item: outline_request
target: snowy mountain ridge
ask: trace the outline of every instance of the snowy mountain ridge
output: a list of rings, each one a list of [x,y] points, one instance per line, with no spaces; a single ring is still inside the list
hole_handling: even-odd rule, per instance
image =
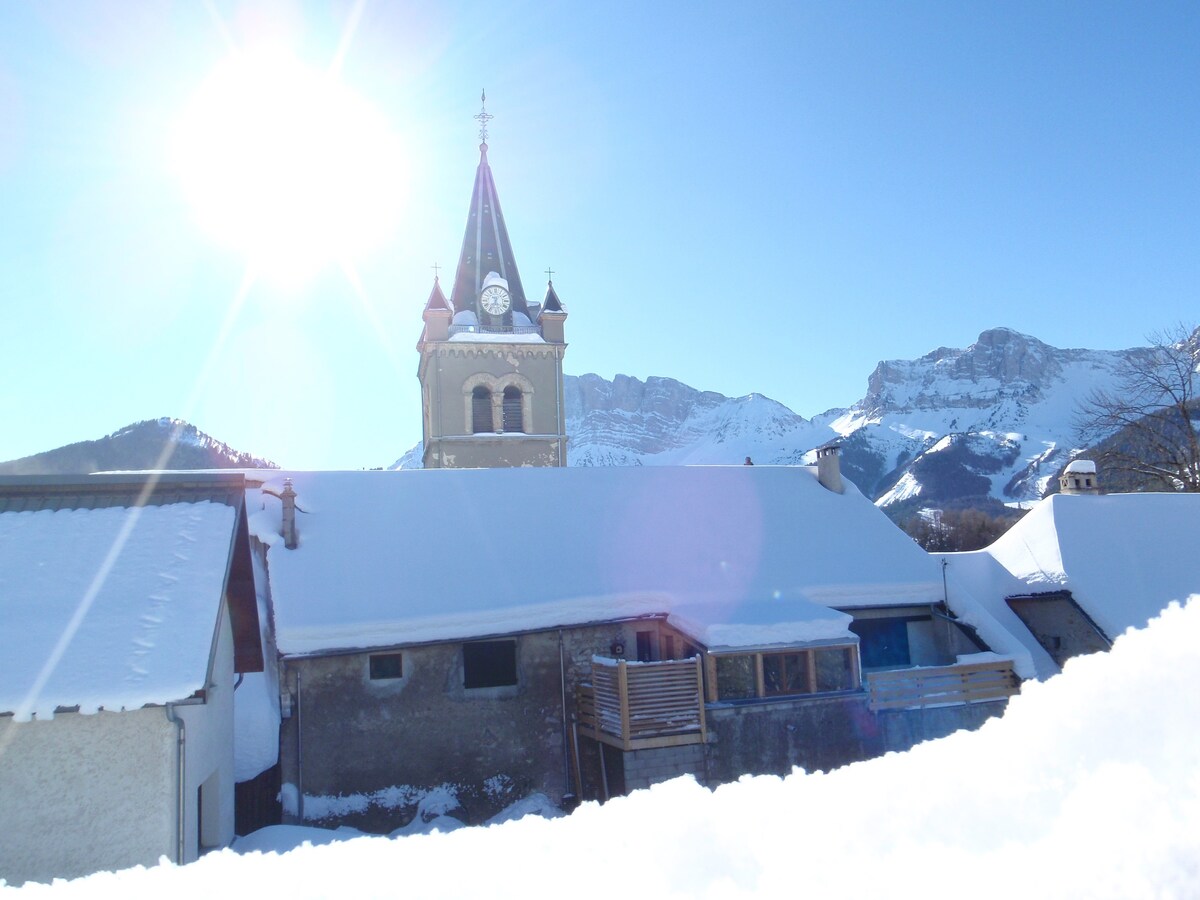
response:
[[[884,360],[869,374],[865,397],[847,408],[835,408],[808,419],[760,393],[733,398],[715,392],[698,390],[671,378],[616,376],[610,381],[595,374],[564,377],[570,466],[619,465],[739,464],[749,455],[758,464],[792,465],[812,462],[811,450],[834,439],[843,444],[843,471],[883,507],[913,501],[919,505],[1031,501],[1040,497],[1059,468],[1076,452],[1073,420],[1079,403],[1097,388],[1114,389],[1114,368],[1136,350],[1108,351],[1057,348],[1009,328],[991,328],[965,349],[941,347],[913,360]],[[420,467],[419,446],[397,461],[393,468]]]

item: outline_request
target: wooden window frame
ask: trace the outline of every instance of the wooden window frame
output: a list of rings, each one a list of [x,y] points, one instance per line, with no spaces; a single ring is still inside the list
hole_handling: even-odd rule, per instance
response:
[[[756,695],[752,697],[737,697],[725,702],[753,702],[786,698],[798,698],[838,694],[862,689],[862,675],[856,644],[836,644],[827,646],[809,647],[777,651],[758,651],[743,653],[706,654],[705,666],[706,686],[706,703],[720,702],[718,684],[717,661],[722,658],[753,657],[754,676]],[[776,657],[801,656],[803,660],[805,691],[776,690],[768,692],[764,666],[764,657]],[[817,652],[839,650],[848,655],[850,687],[828,691],[817,691]],[[781,660],[785,673],[787,664]]]

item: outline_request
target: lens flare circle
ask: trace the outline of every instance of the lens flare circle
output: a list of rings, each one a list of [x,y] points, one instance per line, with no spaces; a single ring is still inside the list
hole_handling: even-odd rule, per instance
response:
[[[193,96],[173,137],[172,159],[199,224],[219,242],[247,255],[250,266],[262,276],[287,281],[305,280],[330,263],[357,261],[383,243],[394,228],[401,201],[401,161],[399,143],[382,114],[357,93],[331,75],[313,69],[282,52],[241,53],[221,61]]]

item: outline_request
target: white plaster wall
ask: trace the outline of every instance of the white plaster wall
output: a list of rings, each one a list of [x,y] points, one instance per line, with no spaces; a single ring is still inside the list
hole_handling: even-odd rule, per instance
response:
[[[14,884],[157,863],[161,856],[177,861],[178,729],[163,706],[86,716],[66,712],[50,720],[16,724],[11,717],[0,718],[0,877]],[[222,603],[214,661],[206,702],[173,707],[185,725],[184,834],[184,863],[199,856],[198,787],[216,772],[218,788],[214,845],[226,846],[234,837],[233,687],[234,675],[233,635],[227,609]]]
[[[227,846],[234,838],[234,699],[234,660],[232,628],[226,605],[222,604],[213,669],[207,689],[207,702],[201,705],[176,706],[176,714],[185,722],[184,862],[194,861],[199,856],[199,828],[198,790],[215,772],[218,777],[220,795],[214,846]],[[169,854],[174,860],[177,854],[173,851]]]
[[[156,864],[160,856],[175,857],[176,727],[168,721],[163,708],[149,708],[124,712],[103,712],[93,715],[62,713],[49,720],[15,723],[11,717],[0,718],[0,876],[12,884],[84,875],[97,870]]]

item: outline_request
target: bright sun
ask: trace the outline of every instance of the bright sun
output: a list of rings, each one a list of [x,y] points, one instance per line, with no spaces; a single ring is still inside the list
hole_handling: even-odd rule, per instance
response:
[[[174,136],[173,161],[201,225],[218,240],[245,254],[254,274],[294,285],[333,262],[351,263],[385,241],[400,209],[403,164],[396,140],[379,111],[332,76],[310,69],[284,53],[238,54],[223,61],[204,82],[187,107]]]

